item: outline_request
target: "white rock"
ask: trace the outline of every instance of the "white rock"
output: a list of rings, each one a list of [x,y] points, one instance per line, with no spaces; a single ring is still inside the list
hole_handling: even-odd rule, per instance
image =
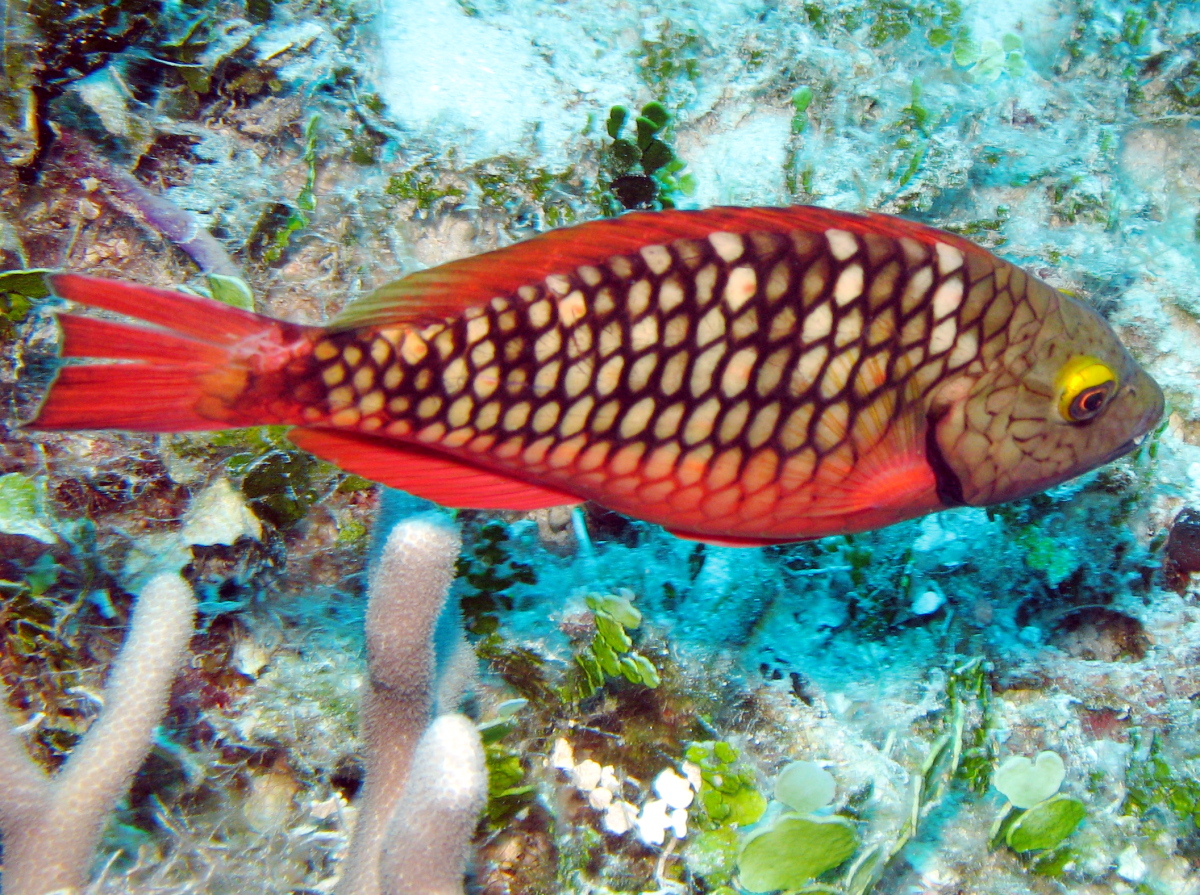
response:
[[[597,788],[600,780],[602,769],[598,763],[590,759],[577,763],[571,772],[574,785],[583,791],[590,791]]]
[[[1128,881],[1136,884],[1142,882],[1147,872],[1147,865],[1141,857],[1135,845],[1131,844],[1118,855],[1116,872],[1119,876]]]
[[[684,809],[692,803],[695,793],[690,782],[676,773],[673,768],[665,768],[656,778],[653,785],[654,790],[671,808]]]
[[[194,499],[185,517],[181,538],[183,544],[196,545],[231,545],[240,537],[244,535],[257,540],[261,538],[261,524],[226,478],[222,477],[217,479]]]

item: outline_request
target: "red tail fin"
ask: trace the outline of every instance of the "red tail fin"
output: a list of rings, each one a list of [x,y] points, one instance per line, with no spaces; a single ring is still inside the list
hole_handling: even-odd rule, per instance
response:
[[[59,315],[64,337],[62,356],[128,361],[133,363],[70,365],[60,371],[31,426],[46,429],[94,429],[117,428],[159,432],[216,429],[259,424],[299,422],[300,405],[288,398],[284,383],[285,366],[307,355],[318,329],[278,321],[205,298],[118,281],[59,273],[48,278],[52,289],[59,296],[84,305],[114,311],[154,325],[150,327],[68,314]]]

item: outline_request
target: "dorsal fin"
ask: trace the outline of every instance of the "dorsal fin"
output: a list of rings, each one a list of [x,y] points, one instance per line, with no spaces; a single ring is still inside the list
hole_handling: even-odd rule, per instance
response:
[[[510,295],[519,287],[558,273],[567,273],[582,265],[600,264],[617,255],[634,253],[644,246],[685,238],[698,239],[719,231],[742,233],[758,230],[781,232],[796,230],[818,231],[834,227],[854,232],[913,238],[924,243],[944,242],[970,252],[982,251],[964,239],[923,225],[884,215],[851,213],[807,206],[785,208],[750,208],[720,207],[699,211],[639,212],[550,231],[514,245],[419,271],[383,286],[351,302],[330,324],[335,331],[361,327],[425,323],[459,314],[468,307],[482,305],[495,296]]]

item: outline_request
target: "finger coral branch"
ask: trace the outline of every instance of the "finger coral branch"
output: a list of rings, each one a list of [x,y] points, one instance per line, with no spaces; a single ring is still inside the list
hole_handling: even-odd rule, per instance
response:
[[[487,797],[487,776],[484,750],[476,726],[462,714],[449,714],[438,717],[423,735],[414,754],[410,775],[386,833],[380,861],[382,892],[388,895],[461,895],[471,836]]]
[[[361,723],[366,770],[356,827],[337,892],[341,895],[379,895],[380,889],[379,860],[388,825],[402,796],[416,747],[431,718],[436,680],[434,634],[452,579],[461,541],[455,530],[435,517],[417,517],[398,523],[389,535],[371,579],[366,620],[366,634],[369,681],[363,697]]]
[[[40,895],[61,890],[76,891],[84,885],[105,820],[128,789],[133,776],[150,749],[153,733],[166,711],[170,688],[194,627],[195,599],[190,587],[176,574],[161,574],[148,581],[137,601],[127,637],[112,668],[104,693],[104,709],[58,774],[50,778],[31,761],[15,729],[0,726],[0,780],[0,828],[4,851],[3,892],[7,895]]]

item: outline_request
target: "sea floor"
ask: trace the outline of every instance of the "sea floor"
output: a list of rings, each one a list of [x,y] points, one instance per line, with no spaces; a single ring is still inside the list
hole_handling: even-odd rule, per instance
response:
[[[0,266],[12,270],[67,269],[227,295],[244,281],[257,312],[316,324],[356,295],[410,272],[634,205],[807,204],[895,213],[967,236],[1101,310],[1168,395],[1167,421],[1137,453],[1047,494],[990,510],[959,509],[857,537],[750,550],[699,545],[597,508],[520,514],[458,513],[465,544],[453,592],[480,663],[468,710],[489,728],[490,802],[476,834],[469,892],[728,893],[783,856],[825,856],[781,888],[838,893],[1200,893],[1200,610],[1188,572],[1200,529],[1180,512],[1200,505],[1200,11],[1192,2],[850,0],[638,3],[625,0],[259,0],[78,3],[66,24],[46,4],[8,7],[0,112]],[[146,893],[333,892],[364,770],[357,735],[366,565],[380,497],[370,483],[311,460],[275,430],[166,436],[31,432],[18,424],[31,416],[51,374],[57,331],[31,278],[0,274],[0,384],[7,409],[0,442],[0,672],[31,754],[48,770],[60,766],[98,714],[103,680],[148,567],[178,553],[200,601],[199,627],[150,758],[107,829],[92,891]],[[608,128],[614,105],[637,112],[657,101],[671,119],[657,134],[670,159],[657,167],[617,146]],[[598,617],[617,614],[640,673],[597,676]],[[809,827],[790,827],[775,785],[794,760],[832,794],[791,808]],[[1038,790],[1026,815],[1009,804],[1014,774]],[[197,535],[197,505],[212,525]]]

